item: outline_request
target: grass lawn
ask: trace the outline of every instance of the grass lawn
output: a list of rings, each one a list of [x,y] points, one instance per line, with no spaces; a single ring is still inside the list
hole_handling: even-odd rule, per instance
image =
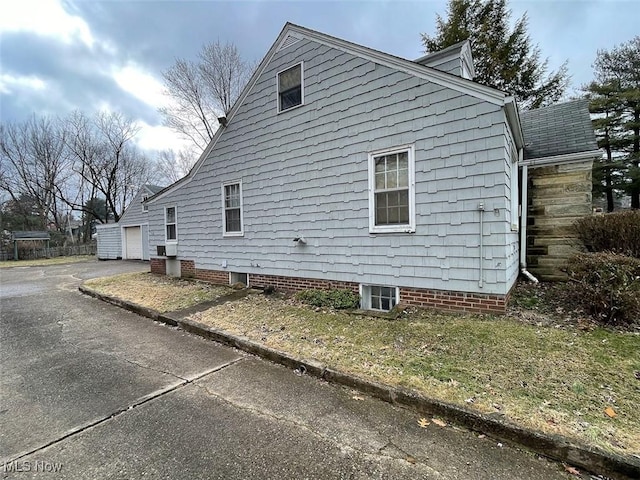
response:
[[[193,319],[232,333],[243,335],[272,347],[309,359],[315,359],[333,367],[384,383],[412,388],[427,396],[458,404],[484,412],[501,414],[519,424],[549,433],[557,433],[622,454],[640,454],[640,334],[636,331],[627,333],[567,322],[563,312],[545,313],[546,321],[538,322],[526,317],[533,312],[522,308],[511,310],[508,316],[488,316],[443,314],[425,310],[406,311],[398,321],[307,307],[290,298],[255,293],[241,299],[214,307],[193,315]],[[145,294],[134,299],[142,283],[162,297],[171,295],[180,300],[185,297],[195,300],[206,285],[144,274],[135,274],[86,284],[103,292],[159,309]]]
[[[126,274],[89,280],[83,284],[101,293],[112,296],[150,308],[163,313],[183,309],[204,302],[214,300],[233,291],[230,287],[214,285],[208,283],[183,280],[147,273],[131,273]]]
[[[61,264],[81,262],[95,259],[95,256],[87,255],[81,255],[77,256],[64,256],[31,260],[12,260],[0,262],[0,268],[19,267],[40,266],[57,265]]]

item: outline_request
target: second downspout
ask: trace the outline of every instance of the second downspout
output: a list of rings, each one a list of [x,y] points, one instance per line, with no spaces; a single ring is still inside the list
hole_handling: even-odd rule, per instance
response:
[[[478,284],[481,289],[483,286],[483,235],[484,231],[483,224],[483,214],[485,209],[483,201],[478,204],[479,218],[480,216],[479,225],[480,234],[479,241],[479,280]]]
[[[522,165],[522,178],[521,213],[520,238],[520,261],[521,273],[530,280],[535,283],[539,283],[539,280],[527,270],[526,254],[527,248],[527,227],[528,193],[528,165]],[[522,164],[523,156],[523,149],[519,149],[519,163]]]

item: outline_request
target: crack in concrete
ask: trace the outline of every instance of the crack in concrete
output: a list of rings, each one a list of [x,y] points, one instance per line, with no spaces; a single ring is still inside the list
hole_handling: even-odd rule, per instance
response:
[[[193,386],[205,391],[208,395],[220,400],[235,408],[246,411],[252,414],[263,417],[286,423],[306,431],[320,439],[330,442],[344,452],[354,451],[365,457],[378,459],[382,457],[389,460],[400,461],[412,464],[417,464],[425,468],[431,473],[441,478],[441,473],[431,467],[422,461],[409,454],[394,444],[391,438],[383,434],[376,429],[371,427],[374,432],[387,440],[385,444],[376,451],[368,451],[363,448],[354,447],[329,436],[320,431],[313,428],[309,424],[300,422],[292,418],[265,411],[243,403],[235,402],[219,393],[213,391],[206,386],[199,383],[194,382]],[[388,451],[394,449],[401,454],[395,455]],[[409,458],[415,461],[408,461]]]
[[[124,361],[128,363],[144,369],[150,370],[155,372],[164,374],[172,376],[177,379],[190,383],[190,380],[174,373],[149,366],[135,361],[125,357],[122,357]]]
[[[50,447],[116,418],[124,413],[191,384],[213,373],[217,372],[233,365],[245,359],[247,357],[240,357],[197,374],[190,378],[184,378],[171,374],[174,376],[181,379],[178,383],[166,387],[141,397],[136,401],[130,404],[85,425],[73,428],[61,436],[43,445],[21,453],[12,458],[8,458],[0,460],[1,464],[7,465],[33,454],[40,452]]]

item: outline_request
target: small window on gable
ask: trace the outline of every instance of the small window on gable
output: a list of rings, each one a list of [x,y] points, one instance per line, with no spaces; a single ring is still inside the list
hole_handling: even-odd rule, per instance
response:
[[[167,207],[165,210],[165,217],[166,239],[168,241],[177,241],[177,228],[176,207]]]
[[[148,205],[143,202],[146,202],[148,198],[148,196],[143,196],[142,202],[142,212],[144,213],[148,212]]]
[[[376,285],[363,285],[361,288],[362,308],[367,310],[390,311],[398,304],[398,288]]]
[[[241,182],[224,183],[222,187],[223,203],[223,236],[243,236],[243,230],[242,195],[242,186]]]
[[[303,64],[301,63],[288,69],[278,73],[277,77],[278,85],[278,111],[281,112],[299,106],[303,104]]]

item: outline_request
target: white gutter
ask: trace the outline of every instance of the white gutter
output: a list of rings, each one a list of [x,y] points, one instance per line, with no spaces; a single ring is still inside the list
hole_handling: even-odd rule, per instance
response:
[[[575,163],[589,159],[601,158],[603,152],[599,150],[593,150],[591,151],[579,152],[575,153],[553,156],[537,158],[525,160],[520,159],[519,163],[522,166],[529,166],[534,167],[561,164]]]
[[[521,273],[534,283],[539,283],[539,280],[527,270],[526,254],[527,248],[527,222],[528,190],[528,164],[522,164],[521,210],[520,241],[520,263]],[[519,163],[523,163],[523,149],[518,149]]]

